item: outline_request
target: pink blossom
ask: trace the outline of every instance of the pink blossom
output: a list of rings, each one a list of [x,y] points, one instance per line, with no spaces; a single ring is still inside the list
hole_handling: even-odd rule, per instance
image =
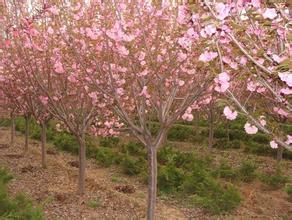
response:
[[[180,5],[178,8],[178,13],[177,22],[180,24],[186,24],[188,20],[187,17],[187,12],[188,14],[187,9],[185,6]]]
[[[204,30],[207,35],[212,36],[215,32],[216,34],[216,27],[212,24],[208,25],[204,28]]]
[[[65,72],[65,71],[61,62],[59,61],[58,61],[54,64],[54,68],[55,72],[60,73],[60,74]]]
[[[188,121],[192,121],[194,117],[193,116],[191,113],[192,112],[192,108],[190,107],[188,107],[182,117],[183,120]]]
[[[187,54],[183,53],[184,52],[179,52],[178,55],[178,61],[181,62],[182,62],[187,59]]]
[[[231,107],[226,106],[223,111],[224,114],[228,120],[235,120],[237,117],[238,113],[235,111],[233,111],[229,108]]]
[[[53,33],[54,35],[54,31],[52,27],[49,27],[47,31],[48,33],[52,35]]]
[[[266,19],[271,19],[271,20],[277,17],[277,12],[275,8],[267,8],[263,14],[263,17]]]
[[[272,140],[270,143],[271,148],[273,149],[277,149],[278,147],[278,145],[276,141]]]
[[[43,96],[39,96],[39,98],[40,100],[43,105],[47,105],[48,103],[48,97]]]
[[[140,94],[138,95],[141,96],[145,96],[146,98],[150,98],[150,96],[148,92],[148,87],[146,86],[144,86]]]
[[[280,90],[280,94],[281,93],[285,95],[291,95],[292,93],[292,89],[288,88],[283,88]]]
[[[230,85],[229,80],[230,82],[230,77],[227,72],[223,72],[219,74],[217,78],[214,79],[216,80],[214,80],[217,85],[216,84],[215,91],[222,93],[227,91],[226,90],[229,88]]]
[[[247,84],[247,90],[252,92],[256,91],[257,86],[253,81],[249,81]]]
[[[48,11],[50,12],[54,15],[58,15],[59,13],[59,8],[58,10],[57,6],[53,6],[49,8]]]
[[[274,54],[272,56],[273,60],[277,62],[278,63],[284,62],[283,61],[287,58],[285,57],[279,57],[278,55]]]
[[[218,56],[218,53],[216,52],[212,52],[206,51],[199,56],[199,61],[206,62],[204,63],[212,61],[214,59]]]
[[[275,112],[280,115],[286,117],[288,117],[288,113],[281,108],[277,107],[275,107],[273,108],[274,112]]]
[[[218,3],[215,5],[215,9],[218,14],[217,17],[218,19],[223,20],[227,17],[229,16],[230,8],[231,7],[226,4],[222,3]]]
[[[244,127],[245,130],[247,134],[256,134],[258,132],[258,128],[256,126],[252,125],[251,124],[247,122]]]
[[[118,45],[117,48],[120,55],[124,56],[128,56],[129,55],[129,51],[126,47],[122,45]]]
[[[260,0],[251,0],[252,6],[256,8],[258,8],[262,5],[261,4]]]
[[[265,116],[260,116],[259,121],[262,126],[266,126],[267,123],[265,119]]]
[[[283,72],[279,73],[279,75],[280,79],[284,82],[286,82],[289,87],[292,87],[292,73],[286,72]]]
[[[287,135],[287,141],[285,143],[289,145],[292,144],[292,135]]]

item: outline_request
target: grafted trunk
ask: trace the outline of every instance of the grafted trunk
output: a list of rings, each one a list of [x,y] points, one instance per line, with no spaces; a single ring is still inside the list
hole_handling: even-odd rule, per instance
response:
[[[78,137],[79,147],[79,174],[78,191],[81,196],[82,195],[85,193],[85,177],[86,159],[86,149],[85,138],[85,134],[81,134],[81,135],[82,136]]]
[[[209,115],[209,133],[208,144],[209,148],[212,148],[213,147],[214,133],[214,112],[213,107],[210,107],[208,117]]]
[[[42,163],[42,167],[45,168],[47,167],[46,154],[46,131],[47,125],[44,121],[41,125],[41,147]]]
[[[29,139],[28,141],[29,137],[29,124],[30,118],[29,116],[25,116],[25,145],[24,152],[27,153],[28,151],[28,147]]]
[[[277,161],[278,163],[282,161],[283,157],[283,153],[284,149],[283,147],[279,147],[277,150]]]
[[[14,146],[15,140],[15,116],[12,112],[11,117],[11,135],[10,146]]]
[[[157,195],[157,148],[153,147],[149,147],[148,153],[149,167],[149,173],[148,192],[148,201],[147,216],[147,220],[154,220],[155,216],[156,199]]]

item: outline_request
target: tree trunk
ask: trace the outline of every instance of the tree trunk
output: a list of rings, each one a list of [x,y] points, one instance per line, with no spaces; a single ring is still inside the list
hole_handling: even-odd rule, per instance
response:
[[[11,117],[11,137],[10,146],[14,147],[12,146],[14,146],[15,138],[15,116],[12,112]]]
[[[157,193],[157,148],[153,147],[150,147],[148,154],[149,166],[149,173],[148,192],[148,203],[147,216],[147,220],[154,220],[155,214],[156,201]]]
[[[25,147],[24,152],[27,153],[28,151],[28,144],[29,140],[28,142],[29,136],[29,121],[30,117],[29,116],[25,116]]]
[[[79,177],[78,188],[78,192],[81,196],[82,195],[85,193],[85,177],[86,159],[86,149],[85,138],[85,134],[82,134],[81,137],[78,138],[79,144]]]
[[[209,135],[208,144],[209,148],[212,148],[213,147],[214,131],[214,115],[213,106],[211,106],[209,112]]]
[[[41,144],[42,160],[42,166],[43,168],[47,168],[46,153],[46,128],[47,126],[45,122],[42,122],[41,127]]]
[[[283,147],[279,147],[277,150],[277,161],[278,163],[282,161],[283,157],[283,152],[284,148]]]

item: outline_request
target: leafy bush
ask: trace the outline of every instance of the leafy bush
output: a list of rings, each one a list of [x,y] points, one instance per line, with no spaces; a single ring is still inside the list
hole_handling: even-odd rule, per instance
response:
[[[236,129],[230,129],[229,131],[229,135],[231,142],[232,140],[236,141],[245,140],[247,138],[247,134],[243,131],[243,129],[240,130]]]
[[[258,133],[256,134],[251,137],[252,141],[262,144],[267,144],[271,141],[270,140],[269,136],[264,134]]]
[[[196,135],[196,131],[194,127],[193,126],[179,125],[173,125],[175,126],[171,127],[168,133],[167,138],[172,141],[186,141],[191,140],[192,136],[194,136]]]
[[[250,182],[255,179],[256,175],[256,173],[255,172],[257,167],[256,166],[252,161],[248,160],[247,160],[243,162],[238,171],[239,176],[241,181],[246,182]]]
[[[120,141],[121,140],[117,137],[104,137],[103,138],[102,137],[100,141],[100,145],[101,147],[105,147],[112,148],[117,147]]]
[[[130,141],[130,142],[127,143],[122,146],[123,147],[122,152],[127,154],[134,155],[140,155],[144,156],[146,155],[144,147],[139,143]]]
[[[227,138],[228,136],[226,128],[223,128],[219,127],[215,129],[214,132],[214,137],[219,139],[223,138]]]
[[[288,177],[283,175],[281,171],[280,167],[277,167],[276,171],[273,173],[265,173],[261,175],[260,176],[260,180],[267,185],[270,189],[275,190],[276,190],[283,187],[287,182],[288,181]]]
[[[116,153],[110,148],[104,147],[99,147],[96,154],[96,159],[97,163],[103,166],[107,167],[118,162],[118,157]]]
[[[158,180],[157,178],[158,183],[158,187],[161,192],[168,193],[173,193],[177,191],[178,191],[179,187],[183,183],[185,174],[184,175],[184,171],[180,168],[177,168],[175,165],[171,164],[167,164],[167,165],[160,166],[158,170]]]
[[[174,156],[175,152],[172,146],[170,145],[165,145],[167,146],[164,146],[158,151],[157,155],[157,159],[159,164],[165,164],[172,160]]]
[[[62,133],[56,133],[54,137],[53,143],[56,147],[57,148],[63,151],[69,152],[74,154],[78,154],[78,146],[79,146],[78,142],[74,136],[65,132],[60,132]]]
[[[125,155],[123,159],[122,160],[122,164],[121,162],[122,168],[124,173],[128,175],[135,175],[139,174],[147,169],[147,164],[146,160],[140,157],[138,158],[140,159],[135,159],[129,156],[130,155]]]
[[[2,118],[0,120],[0,126],[5,127],[9,127],[11,124],[11,120]]]
[[[40,208],[38,208],[34,207],[33,203],[23,195],[22,194],[18,194],[15,198],[10,198],[7,192],[7,184],[12,178],[12,176],[7,173],[4,169],[0,169],[0,219],[11,219],[32,220],[42,220],[43,218],[43,214]]]
[[[214,214],[218,214],[228,212],[233,210],[239,205],[241,200],[240,195],[236,188],[230,185],[226,187],[220,186],[222,185],[207,172],[203,169],[199,168],[195,168],[191,174],[186,177],[184,182],[181,187],[181,188],[184,193],[193,195],[189,197],[189,202],[201,205],[202,206],[207,209]]]
[[[215,176],[219,176],[218,177],[233,181],[234,180],[237,178],[237,174],[236,170],[231,167],[227,162],[226,160],[222,160],[220,164],[218,169],[214,172]]]
[[[285,188],[285,190],[288,195],[288,201],[292,202],[292,185],[290,184],[288,184]]]
[[[244,148],[245,152],[246,152],[258,155],[263,155],[267,156],[269,155],[273,155],[275,151],[267,145],[257,143],[252,141],[249,141],[244,144],[245,146],[245,150]]]

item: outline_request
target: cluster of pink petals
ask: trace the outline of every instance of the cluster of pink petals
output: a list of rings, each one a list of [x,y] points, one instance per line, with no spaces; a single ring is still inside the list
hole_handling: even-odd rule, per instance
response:
[[[191,107],[188,107],[186,111],[182,116],[182,119],[186,121],[192,121],[194,117],[192,113],[191,115],[192,109]]]
[[[215,9],[217,13],[217,18],[221,20],[223,20],[227,17],[229,16],[230,9],[231,9],[229,5],[222,3],[218,3],[215,5]]]
[[[218,54],[219,53],[215,52],[206,51],[199,56],[199,61],[201,61],[205,63],[209,62],[216,58],[218,55]]]
[[[65,71],[61,62],[60,61],[56,61],[54,65],[54,69],[56,73],[60,73],[60,74],[65,72]]]
[[[270,143],[271,148],[273,149],[277,149],[278,147],[278,145],[276,141],[272,140]]]
[[[258,132],[258,128],[256,126],[252,125],[251,124],[247,122],[244,127],[245,130],[247,134],[256,134]]]
[[[43,96],[39,96],[39,98],[40,100],[43,105],[47,105],[48,103],[48,97]]]
[[[283,72],[279,73],[280,80],[281,79],[283,82],[287,82],[285,83],[290,87],[292,87],[292,73],[288,72]]]
[[[275,113],[279,114],[279,115],[284,117],[288,117],[288,113],[284,110],[283,109],[278,107],[274,107],[273,109]]]
[[[209,36],[211,36],[217,32],[216,28],[214,24],[208,24],[210,25],[206,25],[205,28],[201,30],[200,35],[205,38]]]
[[[267,8],[263,14],[262,14],[265,19],[271,19],[271,20],[277,17],[277,12],[275,8]]]
[[[228,120],[234,120],[236,119],[238,114],[237,111],[232,111],[229,106],[226,106],[223,111],[223,112],[225,116]]]
[[[216,91],[222,93],[226,92],[226,91],[229,87],[230,85],[229,80],[230,82],[230,77],[227,72],[223,72],[219,74],[217,78],[214,79],[215,83],[216,83],[215,90]]]
[[[285,143],[289,145],[292,144],[292,135],[287,135],[287,139]]]
[[[147,99],[151,97],[149,93],[148,92],[148,87],[146,86],[144,86],[140,94],[139,95],[139,96],[143,96],[147,98]]]
[[[265,116],[260,116],[259,121],[262,126],[266,126],[267,123],[265,119]]]

